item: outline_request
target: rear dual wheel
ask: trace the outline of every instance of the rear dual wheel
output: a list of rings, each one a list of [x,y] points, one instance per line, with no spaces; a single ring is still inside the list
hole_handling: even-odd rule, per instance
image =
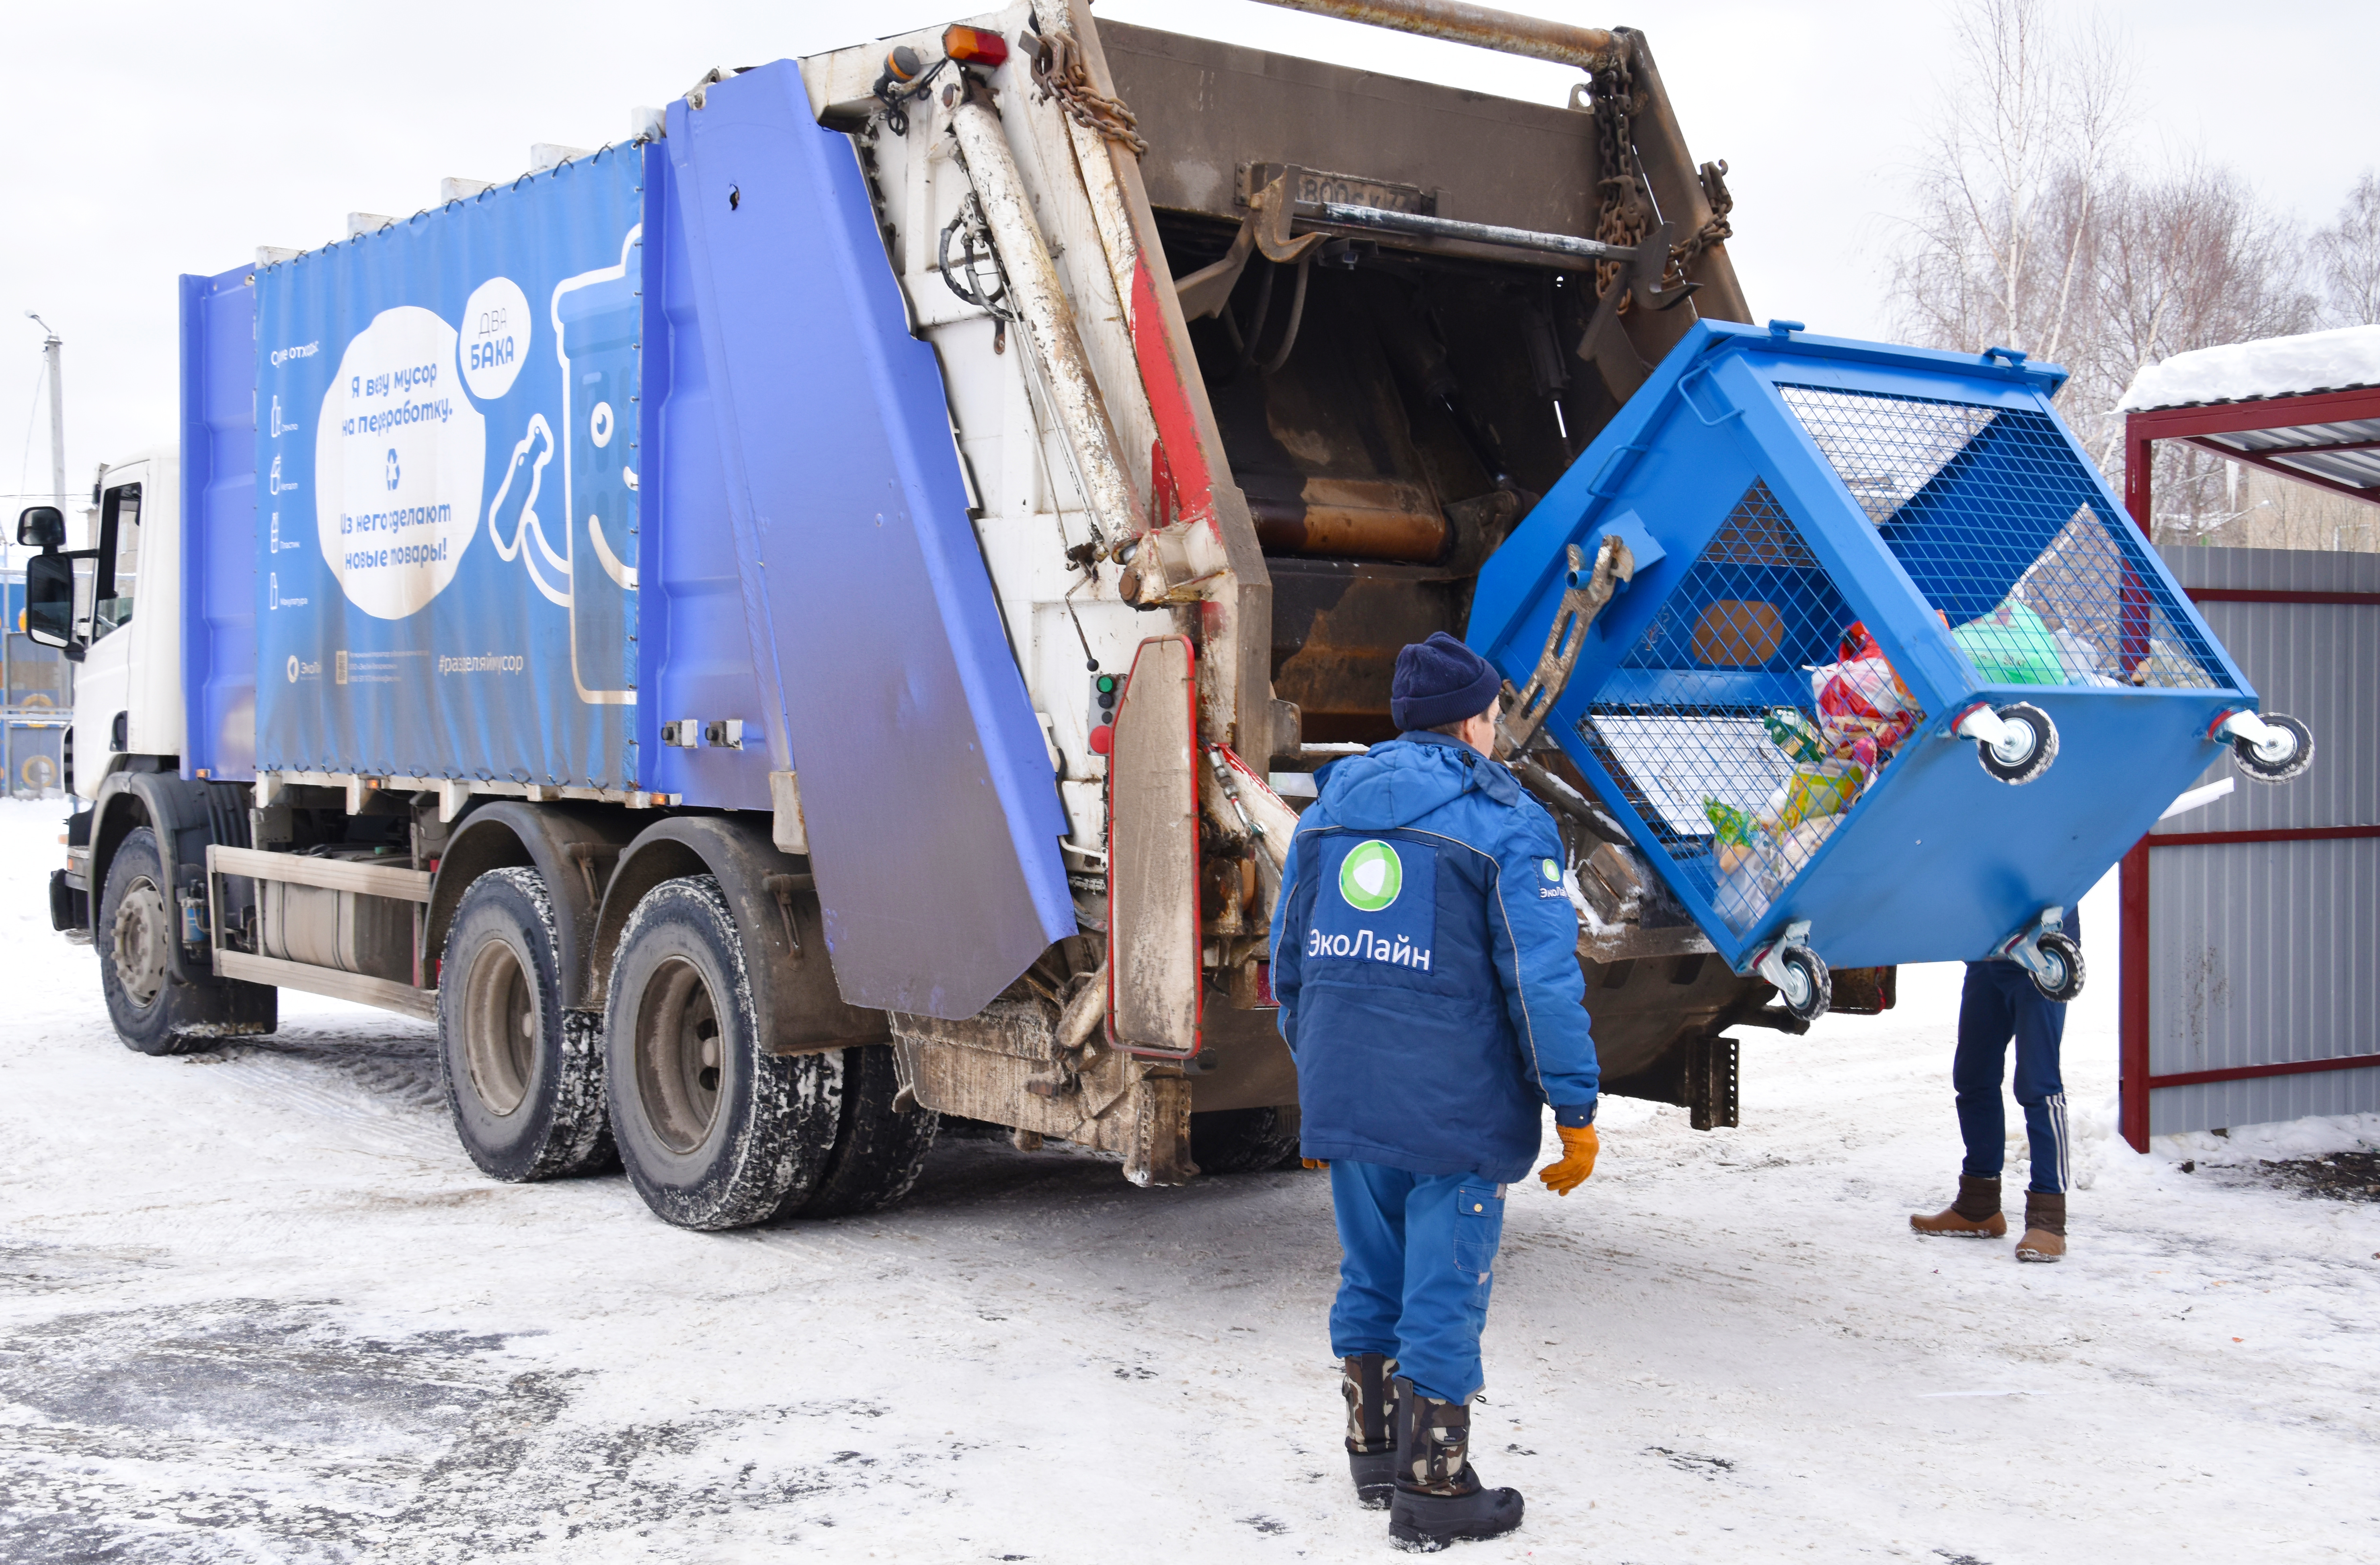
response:
[[[924,1110],[897,1111],[891,1049],[880,1045],[789,1056],[767,1052],[733,908],[714,878],[697,875],[663,882],[638,903],[623,934],[610,983],[605,1031],[613,1125],[629,1178],[653,1212],[680,1226],[707,1231],[742,1227],[796,1213],[828,1216],[868,1210],[897,1199],[912,1185],[935,1131],[934,1116]]]
[[[542,877],[532,868],[508,867],[481,875],[463,893],[445,948],[437,1002],[441,1079],[459,1140],[478,1168],[495,1179],[526,1182],[600,1171],[614,1161],[606,1121],[602,1054],[592,1017],[563,1012],[560,1002],[559,952],[551,898]]]

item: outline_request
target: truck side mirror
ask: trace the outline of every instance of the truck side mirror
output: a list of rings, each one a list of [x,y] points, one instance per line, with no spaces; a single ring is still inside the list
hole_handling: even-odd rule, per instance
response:
[[[25,633],[39,645],[67,649],[72,640],[72,622],[75,601],[75,562],[63,554],[45,552],[26,561]],[[54,518],[59,516],[54,507],[35,507],[33,511],[47,510]],[[24,525],[20,518],[20,541],[25,540]]]
[[[66,540],[66,525],[63,511],[53,505],[36,505],[24,509],[18,518],[16,538],[18,544],[42,548],[45,552],[62,547]]]

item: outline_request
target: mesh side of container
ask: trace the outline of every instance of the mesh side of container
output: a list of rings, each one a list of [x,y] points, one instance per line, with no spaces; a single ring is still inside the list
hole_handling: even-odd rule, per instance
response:
[[[1779,383],[1779,394],[1929,603],[1945,616],[1955,638],[1987,684],[2231,689],[2206,638],[2149,564],[2144,545],[2128,519],[2110,512],[2096,477],[2048,414],[1948,401]]]
[[[1808,862],[1901,740],[1922,720],[1880,653],[1864,657],[1848,603],[1767,486],[1755,481],[1596,696],[1574,731],[1672,862],[1678,884],[1696,890],[1740,936],[1747,931]]]

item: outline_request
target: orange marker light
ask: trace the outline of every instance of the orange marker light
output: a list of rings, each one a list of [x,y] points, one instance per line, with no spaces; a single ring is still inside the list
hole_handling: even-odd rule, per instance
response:
[[[942,41],[943,51],[950,58],[964,63],[979,65],[989,68],[996,68],[1005,63],[1009,56],[1009,47],[1004,38],[997,32],[962,25],[953,25],[946,30]]]

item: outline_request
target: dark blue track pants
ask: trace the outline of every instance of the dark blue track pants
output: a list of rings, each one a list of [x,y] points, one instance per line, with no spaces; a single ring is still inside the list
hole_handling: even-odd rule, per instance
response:
[[[2022,966],[2006,960],[1967,964],[1953,1068],[1957,1111],[1965,1148],[1963,1172],[1973,1177],[1998,1178],[2003,1171],[2006,1134],[2001,1086],[2011,1037],[2016,1047],[2013,1091],[2025,1117],[2032,1160],[2030,1191],[2046,1194],[2065,1193],[2070,1179],[2067,1105],[2058,1065],[2066,1006],[2044,999]]]
[[[1464,1402],[1483,1385],[1479,1344],[1491,1291],[1494,1258],[1500,1240],[1504,1206],[1502,1187],[1474,1173],[1427,1177],[1376,1164],[1334,1159],[1330,1170],[1337,1226],[1343,1251],[1341,1286],[1330,1320],[1334,1354],[1342,1358],[1370,1353],[1388,1354],[1424,1396],[1443,1401]]]

